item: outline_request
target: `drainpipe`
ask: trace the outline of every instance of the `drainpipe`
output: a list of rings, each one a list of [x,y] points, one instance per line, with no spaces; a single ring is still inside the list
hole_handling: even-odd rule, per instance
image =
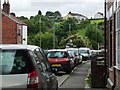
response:
[[[104,5],[104,14],[105,12],[104,21],[104,39],[105,43],[104,41],[105,54],[105,75],[104,80],[105,80],[104,84],[105,88],[107,84],[107,60],[106,55],[107,57],[106,52],[107,54],[106,49],[107,49],[106,46],[107,42],[106,41],[106,32],[107,28],[106,23],[107,25],[107,21],[106,18],[107,20],[106,15],[106,7],[107,3],[106,5],[106,0],[105,0]]]

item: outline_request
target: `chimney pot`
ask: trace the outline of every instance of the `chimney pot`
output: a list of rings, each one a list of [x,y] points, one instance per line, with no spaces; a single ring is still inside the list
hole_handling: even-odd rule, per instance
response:
[[[9,0],[7,0],[7,3],[6,0],[4,0],[3,9],[4,12],[8,14],[10,14],[10,7]]]

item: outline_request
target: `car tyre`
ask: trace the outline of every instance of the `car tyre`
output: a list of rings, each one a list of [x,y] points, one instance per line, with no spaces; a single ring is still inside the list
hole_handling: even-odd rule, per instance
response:
[[[70,74],[72,70],[70,70],[72,69],[68,70],[67,69],[66,74]]]

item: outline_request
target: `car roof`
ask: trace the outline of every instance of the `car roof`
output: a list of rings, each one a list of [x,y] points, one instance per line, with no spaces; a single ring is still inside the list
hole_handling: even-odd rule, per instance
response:
[[[78,50],[80,48],[65,48],[68,50]]]
[[[52,50],[47,50],[50,51],[66,51],[66,49],[50,49]]]
[[[0,49],[5,50],[21,50],[25,49],[29,50],[34,51],[34,49],[39,48],[41,47],[33,45],[28,45],[16,44],[1,44],[0,47]]]
[[[83,47],[79,48],[79,50],[82,49],[86,50],[90,50],[91,49],[86,47]]]

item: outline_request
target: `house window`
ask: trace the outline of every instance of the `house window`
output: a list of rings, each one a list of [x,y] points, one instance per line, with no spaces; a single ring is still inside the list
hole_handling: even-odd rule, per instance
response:
[[[116,14],[117,12],[116,17],[117,15],[116,21],[117,25],[116,23],[116,64],[118,69],[120,69],[120,9],[119,7],[117,11]],[[119,2],[120,4],[120,1]]]
[[[18,26],[18,36],[21,36],[22,34],[22,28],[19,24]]]

